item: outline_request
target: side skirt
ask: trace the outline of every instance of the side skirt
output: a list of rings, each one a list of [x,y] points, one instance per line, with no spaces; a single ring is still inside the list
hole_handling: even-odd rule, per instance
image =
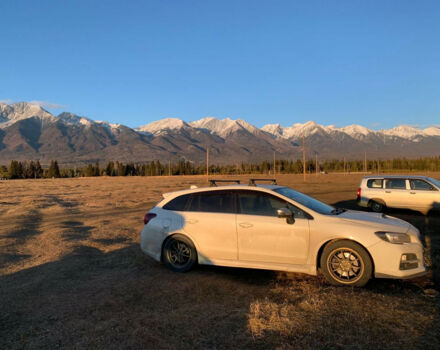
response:
[[[307,264],[305,265],[281,264],[263,262],[265,263],[251,262],[247,261],[227,260],[199,259],[199,264],[204,265],[224,266],[229,267],[249,268],[280,271],[293,272],[302,273],[312,275],[317,275],[317,270],[316,266]]]

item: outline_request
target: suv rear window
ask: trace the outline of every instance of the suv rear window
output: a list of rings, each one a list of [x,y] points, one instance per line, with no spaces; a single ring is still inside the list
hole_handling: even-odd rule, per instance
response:
[[[192,194],[192,198],[187,211],[206,212],[229,213],[235,213],[234,204],[234,194],[230,191],[211,191],[209,192],[205,192]]]
[[[383,179],[369,179],[367,182],[367,187],[370,188],[383,188]]]
[[[189,193],[188,195],[184,195],[177,197],[169,202],[163,206],[163,209],[169,210],[180,211],[184,211],[186,207],[188,200],[190,197]]]

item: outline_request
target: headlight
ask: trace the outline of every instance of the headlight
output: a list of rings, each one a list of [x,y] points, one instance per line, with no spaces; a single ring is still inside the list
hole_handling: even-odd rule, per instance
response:
[[[375,232],[376,235],[383,240],[388,242],[390,243],[397,244],[410,243],[411,241],[410,236],[404,233],[387,232],[383,232],[379,231],[380,232]]]

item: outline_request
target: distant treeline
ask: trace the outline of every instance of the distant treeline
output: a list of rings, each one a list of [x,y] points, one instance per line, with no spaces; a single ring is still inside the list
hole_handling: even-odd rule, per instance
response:
[[[83,177],[106,176],[154,176],[206,174],[206,166],[182,160],[177,163],[162,164],[159,160],[141,164],[127,163],[110,161],[103,167],[97,162],[83,167],[67,168],[60,168],[57,161],[51,161],[49,168],[43,168],[39,161],[17,161],[13,160],[8,167],[4,165],[0,167],[0,178],[16,179],[33,178]],[[440,171],[440,156],[438,157],[427,157],[415,159],[397,158],[390,160],[354,160],[350,161],[336,160],[325,161],[318,163],[314,160],[306,161],[306,169],[307,173],[322,172],[360,172],[364,171],[373,172],[416,171]],[[275,165],[270,160],[255,164],[245,163],[226,165],[210,165],[209,174],[270,174],[303,173],[303,164],[301,160],[296,160],[276,160]]]

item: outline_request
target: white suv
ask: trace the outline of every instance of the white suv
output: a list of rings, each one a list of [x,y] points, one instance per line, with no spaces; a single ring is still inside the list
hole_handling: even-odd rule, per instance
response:
[[[319,268],[330,283],[342,285],[363,286],[372,276],[390,278],[411,278],[425,273],[422,245],[419,238],[419,231],[413,226],[402,220],[381,214],[361,212],[335,208],[290,188],[276,185],[256,185],[252,179],[250,185],[231,185],[216,187],[217,181],[212,181],[213,187],[197,188],[163,194],[164,198],[145,215],[140,245],[143,252],[175,271],[188,271],[195,263],[211,265],[290,271],[316,275]]]
[[[366,176],[361,181],[357,196],[357,202],[359,206],[371,208],[374,212],[381,212],[387,207],[399,208],[416,210],[426,214],[430,211],[440,209],[440,181],[424,176],[386,175],[380,175],[376,176]]]

